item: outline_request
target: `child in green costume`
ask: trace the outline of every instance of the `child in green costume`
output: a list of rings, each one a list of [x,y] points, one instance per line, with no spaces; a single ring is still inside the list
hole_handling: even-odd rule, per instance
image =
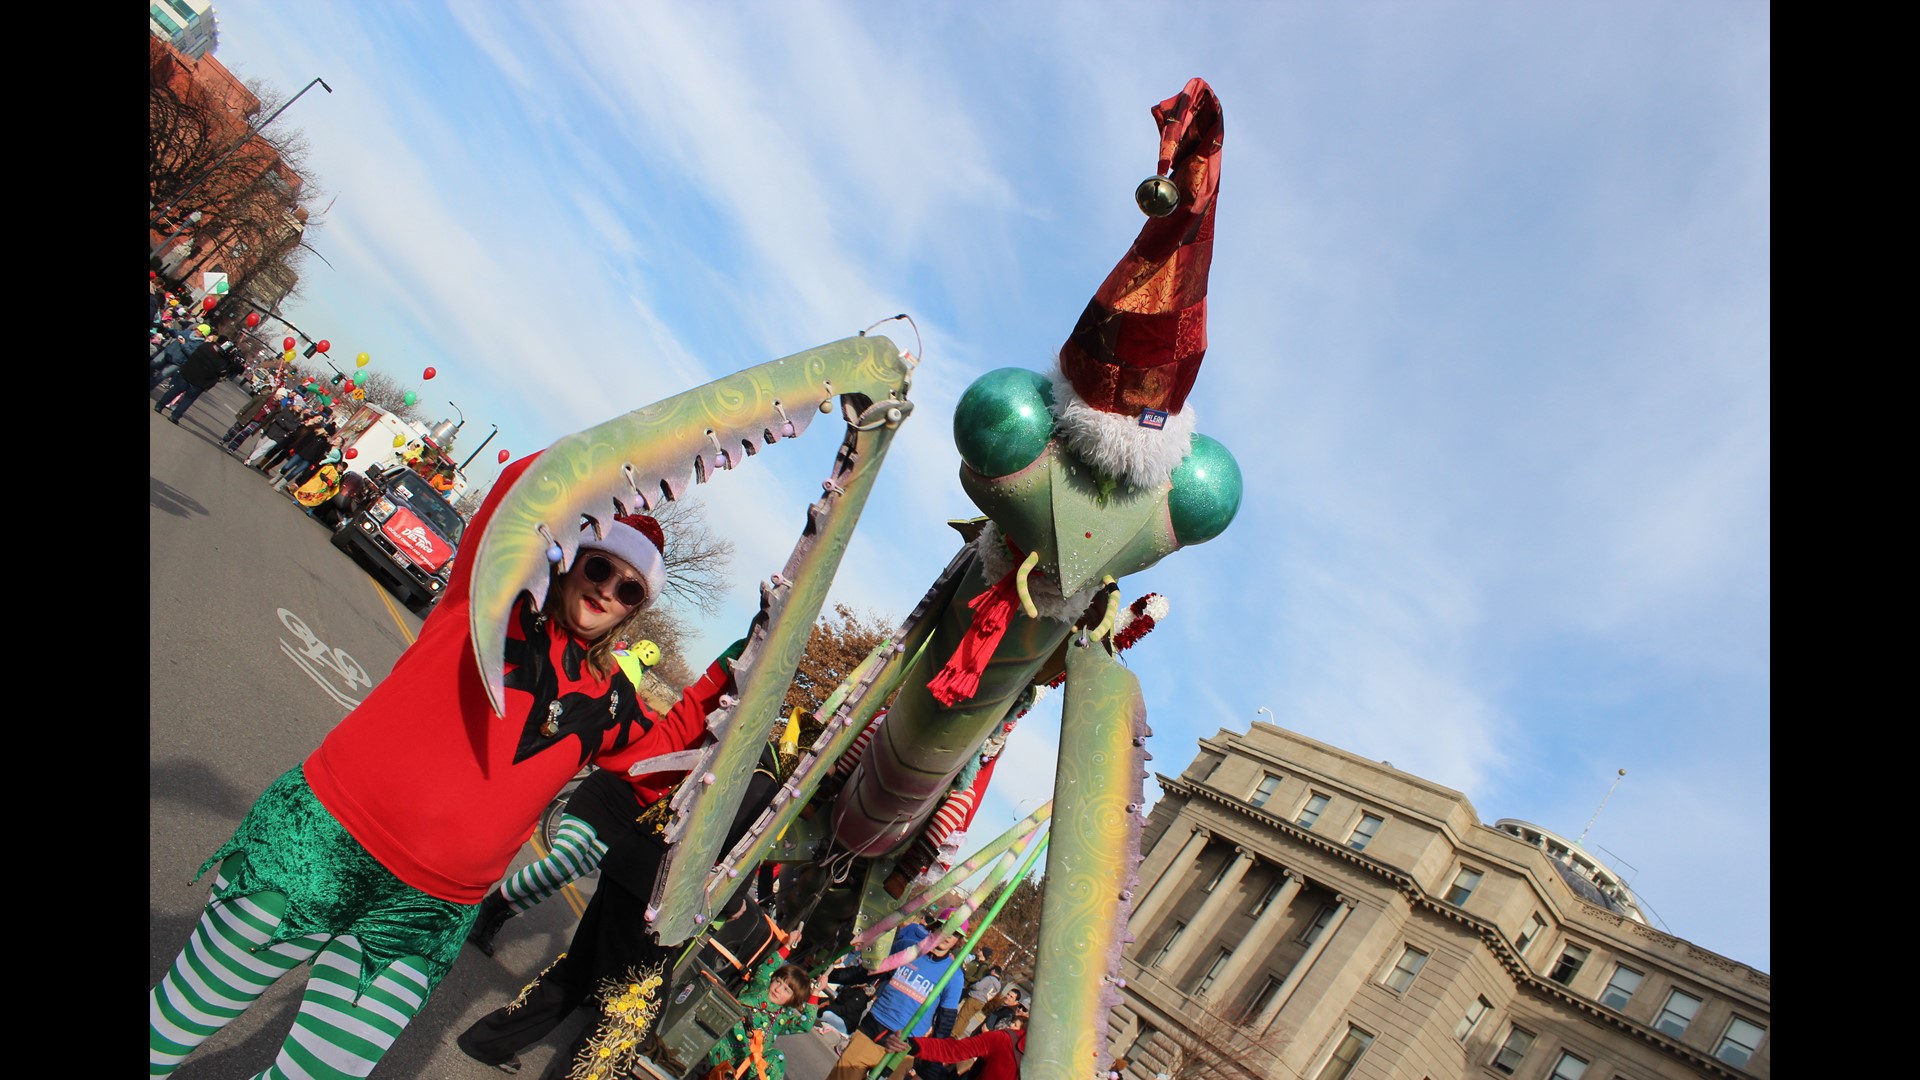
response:
[[[749,1011],[708,1054],[710,1069],[705,1080],[784,1080],[785,1056],[771,1044],[777,1036],[807,1031],[816,1025],[825,978],[810,982],[804,969],[775,954],[762,963],[739,1000]]]

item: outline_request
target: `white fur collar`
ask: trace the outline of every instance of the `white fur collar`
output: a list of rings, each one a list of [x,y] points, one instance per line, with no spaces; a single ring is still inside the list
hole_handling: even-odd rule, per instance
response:
[[[1191,438],[1195,428],[1195,415],[1191,405],[1170,416],[1163,431],[1141,426],[1135,417],[1105,412],[1088,405],[1057,367],[1052,376],[1053,409],[1056,436],[1077,456],[1106,475],[1137,488],[1153,488],[1165,482],[1191,451]]]
[[[1074,622],[1088,609],[1101,586],[1092,586],[1073,596],[1064,599],[1060,596],[1058,582],[1050,575],[1036,571],[1028,577],[1029,593],[1041,617],[1068,623]],[[996,523],[989,521],[974,542],[975,549],[981,560],[984,579],[990,584],[995,583],[1020,565],[1007,550],[1002,531]]]

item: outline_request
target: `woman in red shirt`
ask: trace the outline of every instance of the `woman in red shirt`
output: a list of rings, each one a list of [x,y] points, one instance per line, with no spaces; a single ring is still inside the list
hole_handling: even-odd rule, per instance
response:
[[[365,1077],[420,1008],[455,959],[484,897],[505,872],[553,796],[589,761],[610,769],[692,746],[705,730],[705,715],[730,688],[730,670],[718,661],[664,717],[652,714],[611,655],[664,585],[664,537],[651,517],[617,516],[601,536],[584,526],[573,565],[553,568],[546,604],[522,592],[507,624],[503,714],[494,714],[475,664],[469,619],[472,561],[495,505],[537,455],[508,466],[471,522],[443,597],[392,671],[305,761],[267,787],[229,841],[200,870],[220,868],[199,926],[150,999],[150,1077],[168,1076],[192,1050],[246,1010],[280,976],[311,959],[314,968],[296,1021],[275,1062],[278,1073]]]

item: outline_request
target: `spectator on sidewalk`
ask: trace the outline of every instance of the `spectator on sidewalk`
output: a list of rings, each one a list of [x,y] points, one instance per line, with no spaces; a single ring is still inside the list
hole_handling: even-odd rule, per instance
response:
[[[989,1005],[1000,996],[1002,986],[1000,978],[1001,970],[998,965],[991,965],[967,989],[958,1013],[955,1030],[959,1036],[970,1035],[977,1019],[981,1019]]]
[[[263,426],[261,442],[245,460],[246,465],[263,472],[281,459],[289,448],[294,436],[301,431],[306,418],[297,402],[290,397],[270,416]]]
[[[188,356],[179,369],[180,390],[172,399],[172,411],[168,416],[169,421],[177,425],[184,414],[205,391],[212,388],[230,369],[235,359],[220,348],[221,341],[218,334],[211,334]],[[163,391],[161,401],[154,406],[154,412],[162,411],[168,400],[167,392]]]
[[[271,416],[280,400],[282,391],[270,384],[254,396],[236,415],[234,422],[221,437],[221,446],[230,451],[237,450],[239,446]]]
[[[317,415],[318,423],[308,425],[292,444],[285,463],[280,467],[276,480],[271,486],[278,490],[285,490],[304,481],[311,472],[333,447],[332,440],[334,426],[330,416],[323,411]]]
[[[150,392],[174,376],[189,355],[212,333],[210,328],[203,324],[195,326],[182,319],[161,331],[164,341],[163,347],[150,358]]]

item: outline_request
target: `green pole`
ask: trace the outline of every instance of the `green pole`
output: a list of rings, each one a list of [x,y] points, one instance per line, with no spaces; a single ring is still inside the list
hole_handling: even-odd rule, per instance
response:
[[[959,971],[978,940],[991,925],[1001,909],[1038,861],[1038,857],[1047,849],[1050,833],[1029,851],[1021,865],[989,909],[981,924],[970,933],[955,954],[955,960],[936,982],[921,1005],[903,1027],[902,1033],[913,1030],[933,1007],[945,985]],[[904,1055],[891,1051],[867,1073],[867,1080],[877,1080],[896,1066]]]

